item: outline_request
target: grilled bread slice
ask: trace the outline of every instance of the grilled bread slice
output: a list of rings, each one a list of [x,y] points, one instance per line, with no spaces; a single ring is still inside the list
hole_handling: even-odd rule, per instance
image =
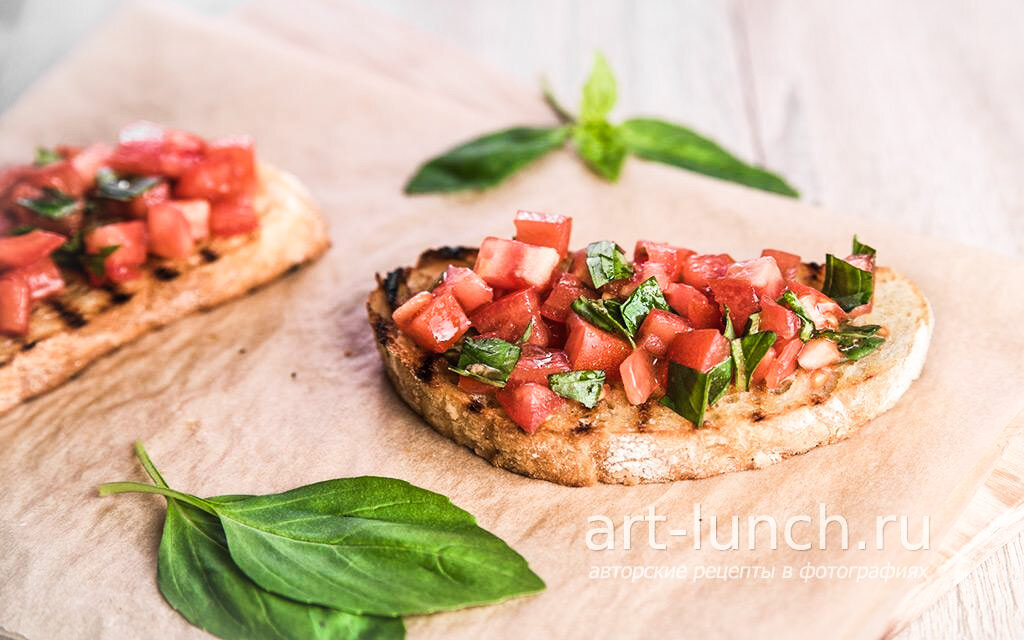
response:
[[[862,360],[812,372],[800,371],[777,392],[732,390],[708,411],[704,428],[695,429],[693,424],[653,399],[638,407],[630,404],[620,383],[611,383],[605,397],[593,410],[568,401],[532,434],[525,434],[507,416],[491,395],[469,394],[457,387],[457,375],[448,371],[448,362],[440,355],[426,352],[398,330],[391,318],[392,310],[413,294],[430,287],[448,265],[473,266],[476,249],[446,248],[424,252],[415,267],[399,269],[380,279],[367,304],[369,318],[386,373],[405,402],[441,434],[469,448],[494,465],[527,476],[571,486],[611,483],[634,484],[702,478],[728,472],[763,467],[813,448],[847,438],[867,422],[892,407],[922,371],[932,330],[933,316],[927,300],[913,282],[886,268],[876,270],[874,310],[860,320],[881,325],[889,332],[884,346]],[[820,277],[820,269],[804,264],[802,278],[810,284]]]
[[[253,204],[260,217],[260,229],[252,235],[214,239],[187,260],[149,260],[143,276],[122,285],[99,288],[91,286],[83,279],[67,274],[67,287],[61,295],[43,301],[32,311],[29,334],[20,338],[0,337],[0,415],[22,401],[57,386],[97,358],[149,331],[200,309],[208,308],[243,294],[321,255],[329,246],[325,223],[303,186],[292,175],[262,164]]]

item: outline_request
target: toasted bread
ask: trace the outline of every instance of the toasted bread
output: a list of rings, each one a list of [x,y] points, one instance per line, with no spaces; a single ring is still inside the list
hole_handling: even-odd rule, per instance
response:
[[[201,309],[208,308],[241,295],[322,254],[329,246],[325,223],[303,186],[293,176],[262,164],[253,203],[260,217],[260,229],[253,234],[212,240],[187,260],[150,260],[142,276],[123,285],[98,288],[69,273],[66,290],[58,296],[40,302],[32,312],[29,334],[21,338],[0,338],[0,414],[24,400],[55,387],[99,357],[153,329]]]
[[[415,267],[399,269],[378,280],[378,287],[370,294],[367,305],[369,318],[387,375],[404,401],[438,432],[467,447],[496,466],[534,478],[572,486],[606,483],[638,484],[700,478],[770,465],[818,446],[845,439],[870,420],[892,407],[922,371],[934,322],[930,305],[914,283],[889,269],[877,269],[873,311],[860,320],[885,326],[889,336],[881,349],[860,360],[813,372],[800,371],[780,391],[731,391],[708,411],[704,428],[696,429],[693,424],[653,399],[638,407],[628,403],[621,384],[612,382],[606,395],[593,410],[569,401],[530,435],[514,425],[491,395],[464,393],[443,356],[426,352],[398,330],[390,316],[395,307],[416,292],[429,288],[448,265],[472,266],[476,249],[447,248],[424,252]],[[803,277],[811,282],[821,271],[805,264]]]

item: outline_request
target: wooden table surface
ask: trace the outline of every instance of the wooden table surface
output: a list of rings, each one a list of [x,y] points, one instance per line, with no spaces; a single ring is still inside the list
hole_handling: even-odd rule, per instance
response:
[[[565,102],[574,103],[595,49],[603,50],[618,75],[620,100],[615,115],[653,114],[692,125],[744,157],[780,171],[801,190],[805,200],[852,215],[887,220],[913,230],[1024,258],[1024,4],[1018,0],[901,2],[865,1],[736,0],[732,1],[520,0],[515,3],[475,3],[468,0],[375,0],[368,3],[434,34],[527,83],[536,83],[542,72]],[[990,558],[900,635],[899,639],[1024,637],[1024,536],[1020,536]],[[69,50],[119,3],[115,0],[1,0],[0,5],[0,109],[6,108],[47,66]],[[177,0],[181,4],[212,14],[230,10],[244,0]]]

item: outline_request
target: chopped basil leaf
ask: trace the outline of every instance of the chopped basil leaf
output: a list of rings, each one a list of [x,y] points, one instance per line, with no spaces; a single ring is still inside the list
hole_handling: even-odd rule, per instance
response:
[[[588,244],[586,263],[595,288],[599,288],[611,281],[627,278],[633,275],[633,270],[630,264],[626,261],[624,252],[612,241],[600,241]]]
[[[19,198],[16,203],[44,217],[55,220],[64,219],[76,211],[80,205],[78,199],[51,187],[43,187],[44,195],[37,198]]]
[[[37,147],[34,162],[34,166],[39,167],[45,166],[59,162],[63,160],[63,156],[54,149],[51,149],[43,147]]]
[[[605,372],[600,370],[580,370],[561,373],[553,373],[548,376],[549,386],[553,392],[562,397],[576,401],[588,408],[593,408],[601,398],[605,381]]]
[[[801,319],[801,328],[799,336],[802,342],[806,342],[811,339],[815,328],[814,324],[794,292],[790,290],[786,290],[782,295],[777,302],[781,305],[786,307],[795,313]]]
[[[640,284],[621,306],[620,311],[623,323],[629,333],[635,336],[638,329],[652,309],[670,310],[656,278],[651,277]]]
[[[722,335],[728,340],[733,340],[736,336],[735,329],[731,319],[731,314],[728,305],[724,305],[724,323],[725,327]]]
[[[125,202],[130,201],[141,195],[161,182],[161,178],[152,176],[130,177],[121,177],[109,168],[102,168],[97,172],[96,181],[96,195],[100,197]]]
[[[815,336],[828,339],[836,343],[840,352],[849,361],[859,360],[878,349],[886,340],[875,334],[882,328],[878,325],[845,325],[837,331],[818,331]]]
[[[10,233],[11,236],[16,236],[25,235],[34,231],[38,229],[34,226],[28,225],[20,225],[11,230]]]
[[[706,409],[720,399],[726,392],[732,378],[732,358],[727,358],[706,373],[698,371],[674,362],[669,362],[667,394],[661,399],[661,403],[692,422],[699,430],[703,425]]]
[[[777,337],[774,332],[767,332],[753,333],[743,337],[731,340],[730,344],[735,368],[735,379],[738,390],[743,391],[748,390],[751,376],[767,352],[775,342]]]
[[[863,270],[829,253],[826,258],[826,272],[822,292],[837,302],[843,310],[848,312],[871,301],[873,290],[873,273]]]
[[[852,246],[852,255],[867,255],[872,256],[876,255],[876,250],[870,246],[860,242],[856,235],[854,234]]]
[[[758,333],[760,329],[759,330],[761,316],[761,312],[757,311],[749,316],[744,334],[747,335]]]
[[[499,388],[504,387],[511,373],[519,359],[521,351],[519,346],[497,338],[469,338],[464,340],[457,367],[449,367],[451,371],[459,374]]]
[[[527,340],[529,340],[533,333],[534,328],[535,318],[531,318],[531,320],[524,332],[522,336],[517,340],[516,344],[521,346],[521,345],[525,344]]]
[[[110,245],[104,247],[96,254],[85,254],[81,256],[82,262],[86,269],[98,278],[105,277],[105,259],[119,249],[121,245]]]
[[[583,319],[600,329],[608,332],[623,335],[635,348],[635,343],[632,336],[622,322],[621,309],[621,304],[613,300],[597,300],[581,296],[574,301],[571,306],[572,310]]]

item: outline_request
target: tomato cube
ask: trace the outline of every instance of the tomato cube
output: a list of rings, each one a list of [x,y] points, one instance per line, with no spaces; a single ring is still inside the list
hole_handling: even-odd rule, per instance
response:
[[[210,234],[220,237],[238,235],[249,233],[258,229],[260,222],[259,217],[254,208],[250,198],[242,196],[218,201],[212,203],[209,218]]]
[[[569,273],[575,275],[586,287],[593,288],[593,283],[586,260],[587,258],[587,253],[586,249],[582,249],[575,252],[570,265]]]
[[[798,356],[804,345],[798,338],[787,341],[777,341],[773,348],[773,359],[766,367],[764,374],[764,380],[766,387],[770,390],[778,389],[783,381],[796,371]]]
[[[423,291],[414,295],[392,312],[392,319],[403,331],[419,313],[430,303],[433,298],[432,292]]]
[[[526,343],[544,346],[548,344],[548,329],[540,314],[540,305],[537,290],[530,288],[509,294],[477,309],[471,316],[473,325],[481,332],[489,332],[502,339],[511,342],[518,342],[532,322],[533,328]]]
[[[688,320],[693,327],[698,329],[717,328],[722,327],[722,314],[717,305],[712,302],[704,293],[690,285],[682,283],[669,284],[665,292],[666,301],[675,311]]]
[[[769,256],[775,259],[777,265],[783,276],[787,280],[794,280],[798,276],[801,259],[799,255],[783,251],[771,249],[764,249],[761,254],[763,256]]]
[[[140,122],[124,127],[119,136],[119,143],[109,159],[109,165],[118,172],[139,175],[151,175],[177,177],[182,176],[188,168],[200,162],[203,156],[205,142],[197,136],[186,132],[164,128],[148,122]]]
[[[631,346],[625,339],[599,329],[586,321],[582,321],[571,323],[569,336],[566,342],[565,350],[573,370],[603,370],[610,376],[617,376],[619,366],[632,352]]]
[[[31,309],[31,296],[29,287],[24,278],[18,275],[8,274],[0,278],[0,334],[15,336],[25,335],[28,330],[29,320]]]
[[[54,251],[64,244],[66,238],[60,234],[39,230],[35,230],[23,235],[0,237],[0,270],[12,269],[27,266],[47,257]]]
[[[690,323],[680,316],[660,309],[653,309],[649,313],[639,329],[636,343],[650,353],[658,357],[663,356],[674,339],[676,335],[692,330]]]
[[[503,389],[497,392],[496,396],[499,403],[514,422],[528,434],[535,433],[542,423],[564,404],[565,400],[550,390],[547,386],[534,383],[527,383],[511,388]]]
[[[705,289],[710,279],[723,277],[729,267],[734,261],[728,254],[705,255],[692,255],[685,261],[682,271],[682,281],[698,289]]]
[[[249,193],[254,186],[256,177],[256,167],[253,143],[250,138],[237,138],[211,142],[206,148],[202,159],[189,167],[183,172],[176,186],[176,194],[183,198],[203,198],[215,200]]]
[[[209,237],[210,231],[210,219],[211,207],[209,201],[202,199],[193,199],[191,200],[176,200],[172,202],[181,212],[187,223],[189,228],[190,235],[193,240],[203,240]]]
[[[801,327],[800,318],[790,310],[769,299],[761,299],[761,313],[759,325],[759,331],[771,331],[777,334],[779,339],[793,339],[799,334]]]
[[[422,348],[439,353],[443,353],[460,339],[470,327],[470,322],[453,294],[449,292],[432,298],[407,324],[404,331]]]
[[[706,373],[731,355],[730,344],[719,331],[712,329],[699,329],[678,334],[672,342],[667,352],[667,358],[672,361],[698,371]]]
[[[668,359],[664,358],[659,358],[655,360],[654,365],[655,380],[658,386],[657,389],[663,394],[667,388],[668,372]]]
[[[843,357],[838,348],[837,344],[833,341],[822,338],[818,338],[809,341],[804,344],[798,355],[797,360],[800,367],[806,370],[813,370],[833,364],[842,361]]]
[[[540,311],[542,316],[557,322],[564,322],[570,313],[572,302],[581,296],[595,299],[596,293],[588,287],[575,275],[569,272],[565,272],[560,274],[551,292],[545,300]]]
[[[813,322],[817,330],[835,330],[847,316],[841,307],[833,300],[820,291],[814,288],[795,281],[787,281],[788,288],[794,292],[807,314]]]
[[[473,378],[459,375],[458,386],[463,392],[474,394],[484,394],[496,392],[498,387],[480,381]]]
[[[629,281],[619,288],[617,292],[619,296],[626,296],[631,295],[636,288],[645,281],[654,277],[658,283],[660,290],[665,291],[672,282],[672,275],[664,263],[646,262],[637,267]]]
[[[30,265],[11,271],[9,275],[15,275],[22,278],[28,286],[32,300],[45,298],[64,289],[65,283],[60,271],[51,258],[45,257]]]
[[[530,383],[548,385],[548,375],[555,373],[567,372],[571,370],[568,358],[564,351],[550,350],[545,348],[527,344],[523,346],[520,357],[507,382],[507,386],[511,387],[519,384]]]
[[[113,148],[105,143],[96,143],[72,154],[69,159],[70,164],[85,184],[92,184],[99,169],[107,164],[113,153]]]
[[[502,289],[520,289],[526,287],[535,287],[541,290],[547,289],[559,260],[559,253],[552,248],[531,245],[521,242],[492,237],[488,237],[481,244],[474,269],[490,286]]]
[[[442,282],[434,290],[435,295],[439,295],[450,290],[468,314],[485,304],[492,302],[494,295],[493,289],[477,274],[468,268],[449,265],[444,273]]]
[[[658,385],[651,355],[644,349],[638,348],[620,364],[619,370],[628,401],[634,405],[640,405],[647,401]]]
[[[528,244],[553,248],[557,251],[560,257],[564,257],[568,254],[572,224],[572,218],[566,216],[519,210],[516,214],[514,222],[516,229],[516,240]]]
[[[194,249],[194,243],[190,226],[182,212],[171,200],[163,203],[159,203],[151,207],[147,216],[148,228],[149,252],[165,258],[178,259],[190,256]]]
[[[773,365],[776,357],[775,347],[770,347],[751,374],[751,383],[754,384],[764,382],[768,373]]]
[[[738,278],[726,277],[712,280],[708,283],[713,296],[723,314],[727,306],[736,333],[742,332],[750,315],[757,312],[760,308],[755,291],[749,282]]]
[[[766,297],[773,300],[777,299],[786,289],[785,280],[774,258],[769,256],[764,256],[756,259],[734,263],[728,267],[725,274],[727,278],[735,278],[747,281],[757,293],[759,297]]]
[[[146,223],[139,221],[129,221],[109,224],[97,227],[84,236],[86,254],[97,255],[109,247],[119,247],[104,259],[104,273],[111,282],[124,282],[138,277],[141,273],[138,267],[145,263],[147,255],[147,234]]]
[[[635,246],[633,256],[634,265],[638,267],[648,263],[661,264],[671,280],[675,280],[681,271],[682,267],[681,257],[678,249],[668,244],[644,240],[639,240]]]

